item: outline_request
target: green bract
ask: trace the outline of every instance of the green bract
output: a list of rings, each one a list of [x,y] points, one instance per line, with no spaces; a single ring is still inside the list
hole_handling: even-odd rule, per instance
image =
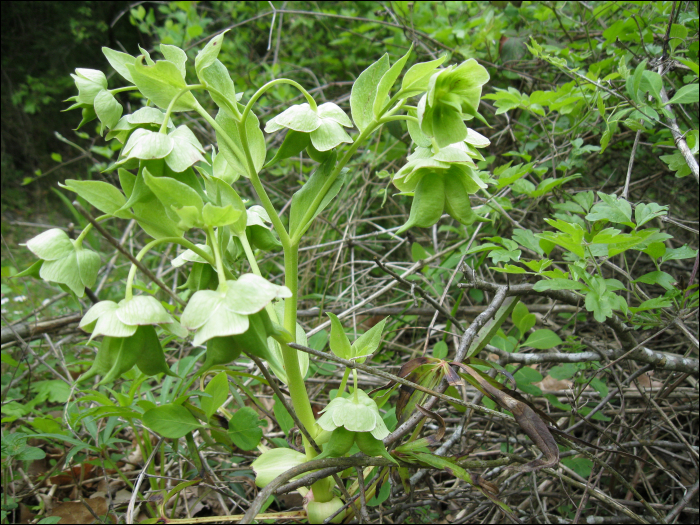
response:
[[[269,223],[271,222],[269,216],[264,208],[258,205],[254,205],[247,209],[247,218],[246,233],[249,243],[256,248],[265,251],[277,250],[282,246],[279,240],[275,238],[270,229]]]
[[[352,123],[347,115],[334,103],[325,103],[317,107],[317,111],[312,110],[307,102],[303,104],[292,106],[269,121],[264,128],[267,133],[272,133],[281,129],[286,128],[296,131],[310,134],[311,143],[319,151],[328,151],[343,143],[352,143],[352,139],[344,130],[342,126],[352,127]]]
[[[473,59],[469,59],[458,66],[450,66],[433,74],[430,79],[427,93],[420,100],[418,106],[418,118],[422,131],[429,137],[434,137],[438,146],[442,147],[467,138],[467,128],[463,120],[469,120],[478,115],[477,109],[480,101],[482,87],[490,78],[487,70]]]
[[[244,274],[236,281],[226,281],[226,288],[215,291],[209,290],[202,290],[195,293],[189,301],[180,319],[184,327],[195,332],[194,346],[200,345],[213,337],[220,337],[241,334],[247,331],[249,326],[248,316],[260,311],[275,298],[282,298],[291,297],[291,291],[286,287],[272,284],[263,278],[253,274]]]
[[[323,414],[317,422],[323,430],[332,431],[339,427],[343,427],[347,430],[354,432],[369,432],[377,439],[382,439],[387,436],[389,432],[379,412],[376,402],[363,391],[359,389],[347,398],[338,397],[331,401],[327,407],[323,410]]]
[[[100,258],[98,254],[91,250],[82,247],[81,243],[70,239],[66,233],[59,229],[50,229],[27,241],[26,245],[28,249],[43,261],[39,271],[40,277],[47,281],[54,282],[65,285],[79,297],[83,297],[85,287],[91,287],[95,282],[100,264]]]
[[[134,334],[139,326],[146,325],[171,325],[175,327],[179,327],[179,323],[170,316],[158,300],[151,296],[143,295],[121,300],[118,304],[112,301],[102,301],[91,307],[80,322],[80,328],[92,334],[91,339],[99,335],[115,337],[128,337]],[[178,328],[173,330],[179,332]]]

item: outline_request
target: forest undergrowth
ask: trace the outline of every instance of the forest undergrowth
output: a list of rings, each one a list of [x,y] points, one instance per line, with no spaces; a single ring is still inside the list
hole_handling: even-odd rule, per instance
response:
[[[250,209],[262,202],[255,177],[235,175],[233,186],[247,206],[248,221],[229,260],[218,254],[206,225],[185,231],[190,244],[214,249],[202,254],[171,243],[141,252],[157,236],[134,205],[133,217],[94,222],[106,204],[82,182],[101,182],[126,191],[119,152],[134,129],[165,130],[168,119],[120,128],[116,121],[81,107],[85,124],[57,155],[61,187],[49,183],[59,211],[24,213],[3,203],[2,308],[2,523],[231,522],[294,522],[312,517],[306,486],[320,499],[323,481],[335,482],[336,517],[357,523],[631,523],[690,523],[698,520],[698,10],[691,2],[553,2],[343,3],[200,3],[135,4],[119,21],[137,26],[149,53],[177,44],[187,55],[187,80],[207,79],[193,58],[228,28],[218,59],[235,83],[241,110],[262,84],[285,77],[300,83],[318,103],[338,105],[364,133],[350,90],[362,72],[387,52],[392,65],[413,50],[405,68],[447,56],[443,69],[476,60],[487,72],[477,116],[466,112],[468,154],[482,185],[469,192],[470,217],[447,204],[430,220],[418,215],[420,188],[401,185],[418,171],[409,155],[432,147],[434,156],[447,149],[437,128],[430,137],[419,102],[405,106],[407,119],[390,119],[355,152],[334,198],[311,222],[298,245],[297,326],[280,312],[275,342],[296,330],[295,349],[308,357],[305,383],[314,422],[355,382],[352,393],[367,392],[387,430],[379,452],[370,454],[355,442],[341,454],[309,452],[315,433],[304,423],[291,380],[253,351],[212,367],[213,344],[198,344],[160,322],[157,331],[167,368],[109,367],[83,382],[100,346],[84,316],[94,304],[131,295],[151,297],[184,326],[186,301],[227,281],[216,276],[263,274],[281,298],[289,269],[285,232],[294,235],[294,207],[305,184],[330,161],[314,144],[295,147],[284,133],[267,133],[266,123],[305,97],[286,83],[259,96],[254,112],[266,131],[259,179],[281,224],[260,213],[253,232]],[[31,241],[52,227],[99,254],[100,270],[89,285],[38,272],[52,262]],[[202,146],[199,175],[213,181],[226,146],[201,112],[172,113],[176,126],[187,126]],[[252,462],[279,448],[308,456],[271,474]],[[125,116],[144,106],[141,94],[113,93]],[[193,91],[208,113],[216,111],[220,99],[206,102]],[[187,411],[168,413],[170,420],[152,411],[168,406]],[[104,81],[117,92],[122,79],[108,74]],[[36,173],[22,184],[48,184]]]

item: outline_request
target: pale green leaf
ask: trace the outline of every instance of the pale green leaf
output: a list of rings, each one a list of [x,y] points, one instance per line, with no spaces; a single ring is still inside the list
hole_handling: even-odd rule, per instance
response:
[[[377,87],[382,77],[389,69],[389,59],[388,54],[384,54],[380,59],[375,62],[362,72],[353,85],[351,92],[350,102],[352,118],[357,128],[362,131],[368,126],[373,119],[373,108],[377,93]]]

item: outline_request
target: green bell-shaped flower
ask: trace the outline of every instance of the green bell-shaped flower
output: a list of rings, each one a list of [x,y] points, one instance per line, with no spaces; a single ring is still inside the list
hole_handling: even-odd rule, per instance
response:
[[[94,285],[100,265],[100,256],[92,250],[83,247],[81,242],[70,239],[66,233],[59,229],[50,229],[26,242],[26,246],[35,255],[41,259],[39,271],[39,276],[46,281],[59,283],[66,286],[79,297],[84,297],[85,287],[90,287]],[[20,276],[33,274],[33,271],[26,270]]]
[[[322,429],[332,432],[337,428],[342,427],[352,432],[369,432],[377,439],[382,439],[387,436],[389,432],[379,412],[376,402],[363,391],[359,389],[346,398],[337,397],[330,402],[317,422]]]
[[[251,465],[256,475],[255,483],[258,487],[263,488],[281,474],[294,467],[302,464],[307,461],[305,454],[286,448],[278,448],[264,451]]]
[[[199,141],[189,128],[183,125],[167,134],[149,130],[144,128],[138,128],[131,134],[123,149],[121,160],[114,165],[119,166],[131,159],[149,160],[154,159],[164,159],[168,166],[176,173],[184,172],[189,167],[200,161],[207,162],[202,155],[204,151]]]
[[[481,219],[473,212],[468,196],[488,186],[480,177],[472,158],[471,144],[467,144],[464,139],[435,151],[435,147],[417,147],[415,152],[408,157],[408,163],[397,172],[393,179],[394,185],[403,192],[413,192],[414,197],[408,221],[396,232],[401,233],[412,227],[430,227],[438,221],[444,211],[465,226]],[[474,132],[471,139],[474,143],[484,144]]]
[[[303,133],[309,133],[311,142],[316,150],[322,152],[330,150],[342,143],[352,143],[351,137],[344,131],[343,127],[352,127],[352,123],[349,118],[340,107],[332,103],[325,103],[320,105],[315,112],[307,103],[290,107],[269,121],[265,127],[265,132],[270,133],[286,128]]]
[[[420,100],[418,106],[418,118],[422,131],[429,137],[433,137],[440,148],[458,141],[464,140],[467,136],[467,128],[463,121],[479,116],[477,110],[480,100],[482,87],[490,78],[487,70],[472,58],[457,66],[451,66],[435,73],[430,78],[428,90]]]
[[[253,274],[244,274],[236,281],[227,281],[225,289],[215,290],[200,290],[191,297],[182,315],[181,320],[183,327],[195,332],[194,345],[198,346],[212,338],[236,335],[246,333],[250,325],[249,316],[261,311],[269,303],[274,299],[291,297],[291,291],[286,287],[272,284],[263,278]]]
[[[101,301],[90,308],[81,321],[79,327],[92,334],[90,340],[99,335],[120,338],[133,336],[139,326],[152,325],[160,325],[183,338],[187,335],[178,322],[170,316],[158,300],[148,295],[140,295],[128,299],[124,299],[118,303],[111,301]]]

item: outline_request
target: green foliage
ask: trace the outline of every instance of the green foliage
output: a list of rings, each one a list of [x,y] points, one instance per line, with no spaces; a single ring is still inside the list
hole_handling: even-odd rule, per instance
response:
[[[305,455],[275,437],[263,442],[263,407],[246,377],[264,386],[268,382],[237,367],[248,357],[262,360],[287,387],[295,413],[314,439],[326,439],[320,458],[342,457],[355,451],[446,471],[467,482],[507,513],[512,511],[454,460],[429,453],[430,439],[417,437],[390,453],[380,440],[417,410],[440,423],[442,417],[424,409],[425,392],[402,390],[395,408],[390,401],[393,385],[373,397],[359,388],[356,371],[345,367],[340,389],[315,420],[304,381],[308,370],[330,376],[339,366],[309,362],[308,355],[286,346],[291,341],[322,351],[328,341],[333,355],[357,363],[392,360],[401,343],[381,345],[387,326],[421,326],[416,317],[398,315],[357,331],[352,345],[340,318],[330,313],[329,329],[309,338],[296,320],[299,301],[331,302],[344,296],[321,261],[300,273],[301,239],[337,242],[318,218],[333,217],[333,227],[355,212],[360,219],[353,235],[372,234],[380,215],[382,241],[406,238],[406,257],[426,265],[409,279],[414,302],[416,285],[438,298],[463,277],[459,262],[513,284],[528,278],[535,294],[569,293],[586,310],[567,321],[621,322],[631,330],[664,325],[697,306],[697,291],[677,283],[674,263],[696,257],[698,250],[680,244],[664,227],[672,215],[660,187],[638,194],[636,185],[655,165],[681,179],[694,171],[676,145],[682,140],[691,156],[698,152],[696,13],[682,12],[670,23],[669,2],[651,5],[506,3],[390,4],[392,21],[380,26],[376,3],[328,3],[318,20],[281,10],[279,32],[288,43],[276,46],[254,3],[230,3],[210,7],[181,2],[130,8],[129,22],[161,45],[129,54],[103,47],[104,58],[119,76],[79,67],[72,76],[77,90],[71,109],[81,109],[81,125],[105,136],[104,161],[94,164],[84,180],[67,180],[62,187],[104,214],[96,219],[105,226],[121,219],[134,220],[151,241],[134,257],[149,268],[168,262],[161,245],[175,243],[186,250],[169,261],[179,274],[174,302],[156,299],[157,289],[136,280],[137,265],[130,269],[123,297],[118,286],[85,313],[79,327],[103,339],[81,382],[100,375],[100,382],[80,400],[97,404],[82,414],[66,410],[67,417],[92,433],[97,451],[114,442],[118,417],[136,430],[135,419],[170,441],[186,437],[192,461],[200,461],[191,433],[197,430],[208,447],[263,452],[253,464],[258,487],[315,456],[304,437]],[[493,367],[529,396],[540,396],[544,370],[500,366],[477,358],[488,345],[508,354],[537,351],[576,353],[582,349],[579,337],[537,326],[538,318],[512,296],[476,335],[457,373],[447,359],[451,318],[430,357],[414,358],[398,374],[434,391],[446,378],[452,389],[466,381],[485,395],[485,402],[509,411],[523,427],[522,408],[504,384],[485,373]],[[57,228],[38,234],[25,245],[39,260],[20,273],[3,263],[3,275],[31,276],[61,287],[77,300],[89,293],[105,260],[77,208],[61,195],[84,229],[76,240]],[[598,365],[562,363],[546,373],[607,395],[606,380],[586,374]],[[329,480],[320,480],[307,510],[311,520],[323,520],[342,505]],[[27,76],[27,83],[11,97],[31,114],[48,96]],[[370,506],[381,505],[391,493],[384,469],[366,488]],[[276,394],[272,413],[291,444],[295,422]],[[70,401],[62,386],[34,384],[36,398],[58,403]],[[5,422],[36,412],[36,404],[4,403]],[[589,475],[593,464],[576,456],[562,461],[583,478]],[[323,16],[365,21],[354,29],[327,28]],[[454,319],[463,298],[483,302],[485,293],[473,288],[448,306]],[[548,394],[552,406],[584,417],[592,407],[568,405]],[[187,338],[190,331],[196,350],[188,356],[166,350]],[[21,445],[3,439],[3,456],[24,459]],[[35,429],[61,435],[49,419],[37,417]],[[140,387],[152,377],[161,382],[159,397]],[[437,259],[443,242],[468,241]],[[195,380],[213,374],[204,391],[191,390]],[[19,368],[26,365],[4,352],[4,363]],[[537,436],[550,435],[525,430],[551,460]],[[376,60],[376,41],[383,42],[388,52]],[[218,34],[221,18],[237,27]],[[294,196],[277,192],[292,179]],[[112,426],[100,434],[95,422],[102,419]],[[420,229],[434,227],[431,246]],[[285,286],[271,282],[283,267]],[[356,208],[350,213],[343,204],[357,196]],[[604,185],[609,181],[624,188],[621,195]],[[529,406],[528,423],[541,422]],[[408,20],[418,32],[399,31]],[[602,191],[573,190],[576,183]],[[230,393],[239,407],[225,408]],[[351,88],[333,83],[355,78]],[[51,153],[59,164],[69,155]],[[318,90],[306,91],[311,76]],[[344,393],[352,373],[354,388]],[[152,447],[143,440],[144,458]],[[610,420],[599,412],[592,419]]]

